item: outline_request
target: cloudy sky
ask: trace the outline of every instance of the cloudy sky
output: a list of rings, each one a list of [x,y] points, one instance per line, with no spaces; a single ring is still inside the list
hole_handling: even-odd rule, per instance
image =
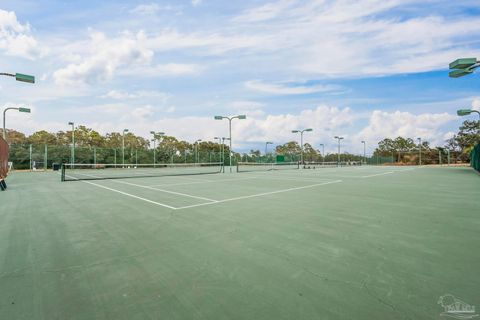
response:
[[[128,128],[134,133],[147,137],[150,130],[162,131],[190,141],[197,139],[212,140],[214,136],[228,134],[227,122],[213,120],[214,115],[247,114],[247,120],[236,120],[233,125],[234,145],[239,151],[262,147],[267,139],[278,144],[294,139],[291,130],[312,127],[314,131],[305,135],[305,141],[315,145],[325,143],[327,151],[335,151],[334,135],[345,135],[345,148],[352,153],[362,151],[361,140],[366,140],[371,151],[383,137],[420,137],[434,144],[442,144],[458,127],[462,120],[455,116],[455,110],[462,107],[480,108],[480,80],[477,75],[456,79],[448,79],[448,63],[459,57],[480,57],[480,3],[476,0],[455,1],[365,0],[285,0],[271,1],[249,0],[104,1],[0,0],[0,72],[35,74],[38,83],[33,85],[17,82],[5,77],[0,80],[0,105],[26,105],[33,109],[32,115],[9,112],[7,126],[28,133],[40,130],[67,130],[69,121],[88,126],[103,133]]]

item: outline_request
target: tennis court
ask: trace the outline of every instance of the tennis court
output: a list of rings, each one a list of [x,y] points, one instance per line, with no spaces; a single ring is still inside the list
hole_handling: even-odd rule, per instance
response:
[[[105,170],[87,174],[94,179],[62,182],[58,172],[14,172],[9,177],[9,192],[3,192],[0,219],[0,315],[5,319],[437,319],[443,310],[437,303],[440,296],[448,293],[461,297],[478,297],[480,261],[479,177],[468,167],[418,167],[350,166],[350,167],[235,172],[188,175],[140,176],[134,178],[99,176]]]

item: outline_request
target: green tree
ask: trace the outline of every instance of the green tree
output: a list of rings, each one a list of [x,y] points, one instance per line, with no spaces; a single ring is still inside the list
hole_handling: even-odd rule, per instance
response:
[[[56,145],[57,143],[57,136],[44,130],[42,130],[34,133],[27,138],[27,143],[41,145],[39,144]]]

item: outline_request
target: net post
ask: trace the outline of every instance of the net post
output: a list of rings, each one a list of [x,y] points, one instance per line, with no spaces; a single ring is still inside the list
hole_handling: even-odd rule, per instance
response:
[[[61,172],[61,181],[64,182],[65,180],[65,163],[62,163]]]

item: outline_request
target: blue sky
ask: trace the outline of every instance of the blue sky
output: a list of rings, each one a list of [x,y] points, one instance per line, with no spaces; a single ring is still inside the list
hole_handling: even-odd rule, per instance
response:
[[[0,104],[5,105],[26,105],[32,108],[32,115],[10,113],[7,126],[28,133],[40,130],[67,130],[69,121],[91,127],[103,133],[128,128],[134,133],[147,137],[151,130],[161,131],[192,141],[196,139],[212,140],[214,136],[227,135],[227,123],[212,120],[214,115],[247,114],[247,120],[236,121],[233,128],[235,148],[240,151],[263,147],[264,140],[282,143],[294,139],[290,130],[312,127],[314,132],[305,136],[305,141],[317,146],[325,142],[327,151],[335,151],[334,135],[345,135],[345,149],[351,152],[362,151],[361,140],[366,140],[371,151],[383,137],[418,137],[440,145],[457,129],[462,120],[455,116],[455,110],[461,107],[480,107],[478,75],[455,79],[448,78],[447,63],[459,57],[478,57],[480,49],[480,6],[477,1],[411,1],[407,0],[359,1],[304,1],[290,0],[268,1],[213,1],[209,0],[161,1],[19,1],[0,1],[0,38],[1,72],[35,73],[38,83],[31,85],[15,82],[4,77],[0,83]]]

